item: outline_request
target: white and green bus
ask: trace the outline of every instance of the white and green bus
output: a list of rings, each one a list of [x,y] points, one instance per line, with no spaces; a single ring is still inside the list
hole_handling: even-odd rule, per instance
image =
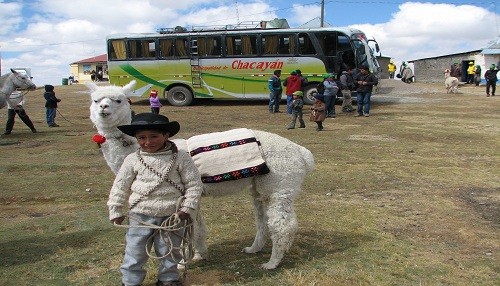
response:
[[[338,76],[349,66],[355,68],[366,64],[373,73],[379,74],[380,67],[364,33],[358,29],[329,27],[319,28],[283,28],[265,29],[259,28],[243,29],[201,30],[189,31],[185,28],[177,27],[173,29],[162,29],[155,33],[122,34],[108,35],[107,40],[108,70],[110,83],[123,86],[132,80],[138,81],[135,92],[136,96],[149,95],[150,90],[156,90],[174,106],[189,106],[196,98],[248,100],[269,98],[268,80],[275,70],[282,70],[282,80],[292,71],[300,69],[309,82],[308,86],[304,88],[306,103],[311,104],[313,100],[312,94],[325,73],[333,73]],[[379,46],[375,41],[376,52]]]

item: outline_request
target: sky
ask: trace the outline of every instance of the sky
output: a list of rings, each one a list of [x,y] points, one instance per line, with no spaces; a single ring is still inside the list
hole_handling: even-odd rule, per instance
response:
[[[71,63],[106,53],[105,39],[108,34],[131,32],[154,32],[159,28],[236,24],[243,21],[259,21],[286,18],[291,28],[297,27],[321,15],[321,1],[305,0],[252,0],[248,1],[202,0],[114,0],[110,1],[96,0],[0,0],[0,53],[2,74],[9,72],[12,67],[29,67],[36,85],[61,85],[62,78],[69,77]],[[499,0],[444,0],[440,1],[356,0],[324,1],[324,21],[333,26],[359,28],[371,39],[375,39],[379,44],[381,55],[393,58],[399,67],[400,62],[482,49],[500,38],[500,18],[497,12]]]

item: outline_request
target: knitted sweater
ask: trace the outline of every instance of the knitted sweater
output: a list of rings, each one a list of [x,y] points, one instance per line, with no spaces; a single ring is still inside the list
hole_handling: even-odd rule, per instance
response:
[[[109,195],[109,199],[107,204],[109,209],[109,220],[127,215],[128,210],[128,206],[132,204],[151,189],[156,188],[151,193],[141,199],[131,211],[149,216],[164,217],[175,213],[177,201],[183,194],[170,183],[165,180],[161,183],[159,187],[155,188],[161,180],[158,176],[141,163],[137,151],[126,157],[115,179]],[[200,175],[189,154],[183,151],[179,151],[175,162],[168,175],[168,179],[172,181],[183,189],[185,198],[183,202],[180,210],[190,214],[198,207],[199,201],[203,188]],[[149,153],[140,151],[140,155],[146,164],[164,175],[170,163],[173,153],[171,148],[154,153]]]

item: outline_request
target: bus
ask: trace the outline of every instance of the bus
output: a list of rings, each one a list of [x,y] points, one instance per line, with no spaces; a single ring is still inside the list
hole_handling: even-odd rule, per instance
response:
[[[300,69],[308,80],[308,84],[304,89],[304,100],[306,104],[312,104],[317,84],[322,82],[324,73],[332,73],[338,78],[347,67],[357,68],[361,65],[367,65],[372,73],[379,75],[381,70],[374,53],[379,51],[378,45],[375,41],[375,50],[369,46],[369,41],[362,31],[351,28],[324,27],[320,28],[265,28],[266,24],[243,29],[227,26],[222,29],[196,29],[188,30],[182,27],[167,29],[160,29],[155,33],[137,33],[115,34],[106,36],[109,82],[115,85],[124,85],[133,80],[137,81],[135,96],[146,96],[154,89],[173,106],[186,106],[192,104],[193,100],[200,98],[213,99],[234,99],[238,100],[269,99],[268,80],[275,70],[282,70],[282,81],[294,70]]]

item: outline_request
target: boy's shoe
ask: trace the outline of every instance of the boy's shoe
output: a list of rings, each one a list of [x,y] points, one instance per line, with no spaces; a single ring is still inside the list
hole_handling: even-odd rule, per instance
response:
[[[32,130],[31,128],[32,133],[37,133],[37,131],[34,127]]]
[[[11,133],[12,132],[7,132],[7,131],[2,134],[6,135],[10,135]]]
[[[357,117],[361,116],[363,115],[358,113],[353,116]]]
[[[367,113],[364,113],[365,118],[366,117],[367,117],[371,116]]]
[[[305,126],[299,126],[301,127],[297,127],[300,128],[305,128]]]
[[[59,127],[59,125],[54,123],[50,125],[48,126],[50,127]]]
[[[182,283],[180,281],[176,280],[177,281],[157,281],[156,286],[182,286]]]
[[[294,127],[288,127],[287,130],[294,129]]]

